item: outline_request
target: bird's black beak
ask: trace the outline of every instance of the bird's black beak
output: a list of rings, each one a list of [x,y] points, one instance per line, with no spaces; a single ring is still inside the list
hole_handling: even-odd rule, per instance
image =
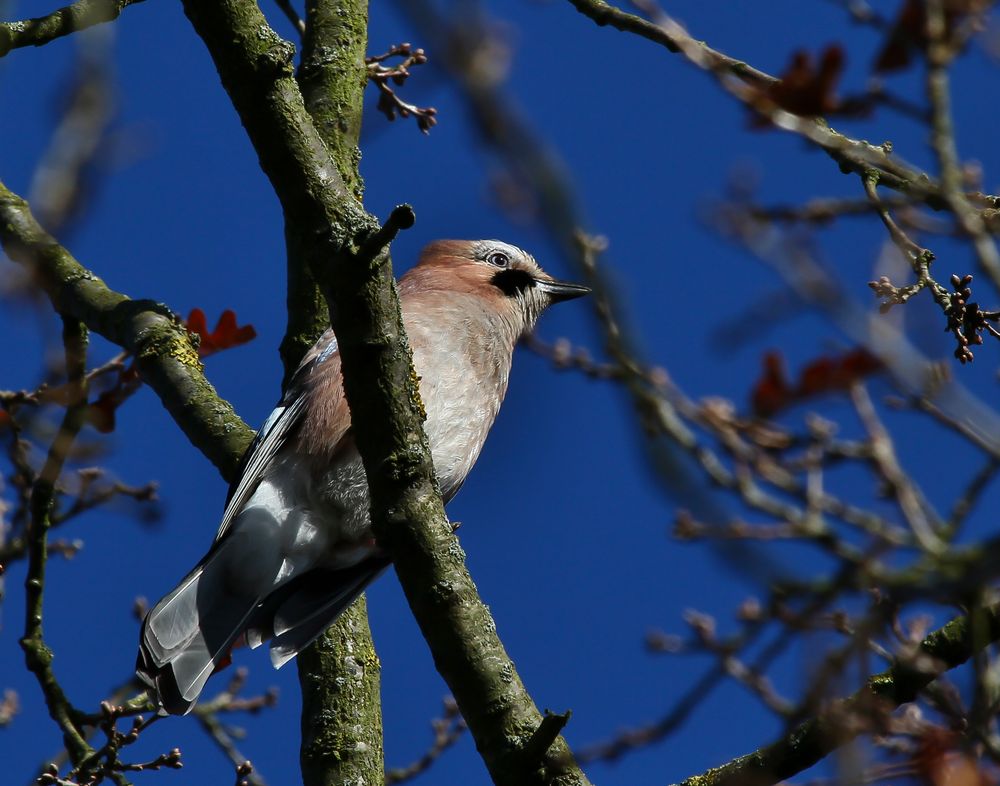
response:
[[[555,303],[580,297],[588,294],[592,291],[589,287],[573,283],[553,280],[549,280],[537,279],[536,282],[538,287],[549,296],[551,302]]]

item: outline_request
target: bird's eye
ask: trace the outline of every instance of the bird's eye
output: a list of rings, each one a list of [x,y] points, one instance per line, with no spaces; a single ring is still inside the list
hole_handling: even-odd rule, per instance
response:
[[[508,267],[510,263],[510,259],[507,254],[497,251],[498,252],[493,252],[486,257],[486,261],[490,264],[499,268],[504,268]]]

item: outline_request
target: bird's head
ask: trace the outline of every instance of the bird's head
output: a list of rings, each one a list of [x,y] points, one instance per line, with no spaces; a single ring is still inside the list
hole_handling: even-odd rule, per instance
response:
[[[588,287],[554,279],[542,269],[531,255],[520,248],[498,240],[439,240],[425,247],[416,266],[403,279],[404,284],[418,288],[442,290],[473,294],[482,298],[513,324],[516,336],[531,332],[538,317],[550,304],[583,296],[591,291]]]

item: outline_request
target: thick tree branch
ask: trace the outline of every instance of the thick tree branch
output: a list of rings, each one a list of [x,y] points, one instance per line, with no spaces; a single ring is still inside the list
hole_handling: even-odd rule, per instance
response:
[[[297,666],[302,695],[300,765],[305,786],[324,786],[331,783],[379,783],[383,777],[384,765],[380,686],[380,665],[368,623],[365,596],[360,597],[319,640],[298,655]],[[364,59],[367,37],[367,0],[336,2],[332,0],[308,0],[306,11],[301,62],[297,77],[307,112],[327,147],[344,183],[360,205],[363,186],[357,167],[360,157],[358,148],[366,73]],[[285,213],[288,287],[288,322],[281,348],[286,380],[290,378],[303,353],[329,324],[329,309],[317,283],[310,259],[315,241],[300,229],[296,216]]]
[[[144,0],[79,0],[46,16],[12,22],[0,23],[0,58],[13,49],[30,46],[41,46],[53,40],[95,25],[115,20],[125,7]]]
[[[319,295],[312,272],[336,259],[347,258],[353,245],[378,229],[378,222],[364,211],[326,142],[310,115],[293,72],[294,46],[273,32],[256,3],[234,0],[214,2],[184,1],[185,12],[208,48],[224,85],[258,154],[259,160],[281,203],[285,220],[286,245],[290,260],[288,289],[289,327],[280,349],[286,370],[293,368],[327,322],[322,315],[325,305]],[[316,90],[330,82],[324,75]]]
[[[495,623],[479,597],[465,563],[464,554],[444,514],[422,425],[424,415],[389,268],[390,261],[386,249],[370,247],[357,264],[331,270],[331,289],[336,300],[335,319],[345,371],[345,389],[351,408],[357,444],[364,460],[371,489],[373,521],[378,542],[393,555],[396,572],[442,676],[452,691],[495,783],[515,785],[588,783],[561,736],[542,752],[530,743],[544,720],[524,687],[497,634]],[[386,227],[407,225],[407,208],[397,208]]]
[[[296,76],[306,110],[330,154],[347,191],[355,196],[359,206],[363,192],[363,184],[358,171],[360,152],[357,145],[360,134],[366,73],[364,59],[367,41],[367,0],[338,3],[327,0],[309,0],[306,6],[306,19],[300,65]],[[329,324],[327,305],[316,282],[310,257],[322,253],[314,250],[317,242],[302,228],[298,214],[285,212],[288,288],[288,324],[281,348],[286,383],[302,355]]]
[[[222,0],[212,3],[185,0],[185,10],[206,45],[283,206],[286,219],[292,218],[312,243],[302,252],[326,284],[344,367],[346,394],[351,407],[356,441],[365,464],[371,490],[373,522],[378,540],[394,556],[397,573],[441,673],[453,692],[496,784],[587,784],[561,736],[539,759],[530,760],[522,751],[542,721],[495,632],[495,624],[477,594],[444,513],[422,427],[423,414],[416,377],[402,325],[387,246],[393,232],[378,233],[378,223],[359,206],[307,111],[291,71],[291,46],[273,34],[256,4],[245,0]],[[394,224],[404,227],[408,210],[396,211]]]
[[[308,112],[293,71],[294,46],[273,32],[256,3],[245,0],[219,0],[214,3],[184,0],[185,12],[210,52],[224,86],[258,154],[260,164],[278,196],[288,222],[311,237],[307,249],[312,267],[320,269],[332,261],[349,258],[351,251],[378,229],[378,222],[364,211],[345,181],[327,145]]]
[[[329,0],[308,0],[306,6],[307,27],[303,40],[301,62],[296,76],[306,108],[319,134],[325,142],[346,187],[360,205],[364,187],[358,168],[361,154],[358,145],[362,122],[363,96],[367,81],[365,57],[367,51],[368,1],[364,0],[333,2]]]
[[[863,733],[875,730],[871,718],[880,711],[888,711],[915,699],[919,692],[944,673],[964,663],[991,643],[1000,639],[1000,607],[995,606],[978,610],[974,621],[967,616],[957,618],[927,637],[912,656],[898,659],[887,671],[869,678],[864,687],[850,697],[835,702],[821,714],[797,726],[776,742],[705,773],[685,779],[680,786],[733,786],[744,783],[771,784],[784,780],[812,766],[833,751]]]
[[[155,391],[171,415],[194,445],[217,467],[225,479],[231,480],[242,454],[253,434],[225,400],[221,399],[203,374],[198,355],[183,324],[163,305],[152,301],[134,300],[110,289],[95,275],[83,266],[35,221],[26,202],[0,183],[0,244],[10,258],[31,270],[59,313],[74,316],[95,332],[131,353],[141,376]]]
[[[380,665],[368,625],[366,599],[363,594],[320,638],[296,657],[302,696],[300,763],[303,786],[356,783],[381,784],[384,772],[380,684]]]

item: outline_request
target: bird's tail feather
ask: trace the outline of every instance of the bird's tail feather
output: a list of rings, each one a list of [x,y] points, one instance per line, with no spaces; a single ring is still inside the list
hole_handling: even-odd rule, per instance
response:
[[[170,714],[186,714],[193,706],[206,682],[218,665],[228,654],[234,642],[243,631],[260,598],[234,590],[226,579],[225,549],[217,549],[210,553],[176,588],[153,607],[143,622],[136,668],[137,674],[152,690],[162,708]]]
[[[229,538],[217,542],[216,547],[181,583],[149,612],[143,623],[136,669],[138,675],[150,688],[162,709],[171,714],[186,714],[192,708],[207,681],[242,634],[251,648],[271,640],[271,661],[277,669],[317,638],[390,563],[385,556],[372,556],[351,567],[338,569],[316,568],[283,579],[251,584],[262,589],[238,591],[228,573],[233,566],[246,564],[238,547],[228,555]],[[257,571],[258,580],[271,570]]]
[[[270,649],[271,660],[276,669],[282,666],[321,635],[389,564],[388,559],[377,557],[368,559],[350,568],[332,571],[316,570],[304,577],[307,581],[302,582],[274,611]]]

